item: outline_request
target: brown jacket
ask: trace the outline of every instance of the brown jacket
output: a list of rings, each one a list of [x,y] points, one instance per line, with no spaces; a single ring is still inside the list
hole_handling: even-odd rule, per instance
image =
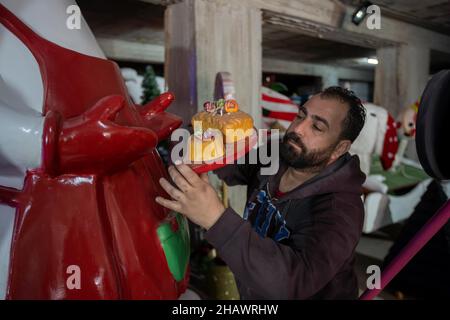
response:
[[[229,266],[236,278],[242,299],[356,299],[358,295],[357,281],[353,268],[355,248],[361,235],[364,216],[364,210],[361,198],[364,175],[360,170],[358,157],[345,154],[315,177],[277,199],[273,195],[287,166],[281,162],[278,174],[271,176],[261,176],[259,165],[230,165],[215,171],[228,185],[245,184],[249,185],[249,198],[243,219],[233,209],[228,208],[217,222],[206,232],[206,238],[217,250],[219,255]]]

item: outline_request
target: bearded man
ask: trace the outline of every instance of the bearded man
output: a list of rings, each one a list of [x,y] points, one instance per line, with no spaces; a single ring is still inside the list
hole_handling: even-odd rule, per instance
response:
[[[361,235],[364,218],[364,209],[361,197],[365,175],[361,172],[358,157],[348,153],[352,143],[358,136],[365,122],[365,110],[360,101],[351,91],[338,87],[329,87],[314,96],[299,108],[298,116],[290,125],[279,146],[279,169],[275,175],[261,175],[262,164],[230,164],[215,172],[229,185],[248,185],[249,198],[242,218],[231,208],[225,209],[213,188],[209,184],[205,174],[199,176],[186,165],[173,166],[168,169],[174,184],[162,178],[160,182],[172,199],[157,198],[157,202],[168,208],[179,212],[207,230],[205,236],[234,273],[242,299],[356,299],[358,295],[358,283],[353,269],[355,248]]]

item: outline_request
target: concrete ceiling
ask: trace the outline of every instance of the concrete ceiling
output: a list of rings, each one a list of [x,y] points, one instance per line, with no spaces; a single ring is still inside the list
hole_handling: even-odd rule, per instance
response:
[[[118,39],[131,42],[164,46],[164,6],[143,1],[133,0],[110,1],[106,0],[76,0],[95,35],[99,38]],[[285,60],[327,64],[358,69],[373,69],[374,65],[368,65],[364,59],[376,55],[375,49],[312,37],[287,30],[272,24],[263,24],[263,57],[268,58],[273,58]],[[415,24],[440,25],[441,32],[448,26],[450,30],[450,0],[373,0],[372,2],[382,7],[382,14],[387,12],[407,15]],[[437,52],[431,52],[431,69],[442,69],[442,66],[449,66],[450,56]],[[355,6],[361,2],[358,0],[341,0],[341,2]],[[147,0],[151,2],[159,2]]]
[[[139,30],[144,31],[146,27],[152,30],[158,29],[159,30],[163,29],[163,18],[164,6],[152,4],[155,3],[164,3],[164,1],[158,0],[147,0],[143,1],[131,0],[112,1],[100,0],[78,0],[77,2],[93,28],[101,32],[125,34],[132,39],[137,38],[145,41],[147,36],[139,35]],[[390,17],[430,29],[441,33],[450,34],[450,0],[371,0],[372,3],[380,6],[382,15]],[[361,4],[364,0],[335,0],[348,5],[355,7]],[[95,15],[95,19],[91,21],[90,17]]]
[[[381,7],[381,14],[396,19],[416,25],[438,32],[446,34],[450,34],[450,0],[371,0],[371,2]],[[356,7],[361,4],[362,0],[341,0],[342,3]]]
[[[84,16],[97,38],[119,39],[127,41],[157,45],[164,45],[164,6],[156,5],[140,1],[126,0],[118,1],[96,0],[77,0]],[[263,29],[263,56],[287,60],[323,63],[333,63],[338,59],[344,59],[340,64],[349,67],[366,68],[351,58],[357,58],[375,55],[375,50],[311,37],[283,30],[276,26],[264,24]]]
[[[305,62],[334,64],[337,60],[341,60],[348,67],[361,67],[360,63],[356,63],[356,58],[363,58],[375,56],[376,52],[374,49],[357,46],[313,37],[285,30],[285,29],[275,25],[265,24],[263,27],[263,56],[265,57]],[[362,67],[365,67],[363,63]]]
[[[97,38],[116,38],[127,41],[145,43],[156,45],[164,45],[164,6],[147,3],[141,1],[123,0],[119,1],[97,0],[78,0],[77,2],[86,20]]]

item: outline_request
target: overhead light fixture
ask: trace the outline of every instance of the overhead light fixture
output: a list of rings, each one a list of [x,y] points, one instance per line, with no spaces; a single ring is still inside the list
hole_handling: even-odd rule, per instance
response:
[[[368,64],[377,65],[378,63],[378,59],[376,58],[367,58],[367,62]]]
[[[359,25],[365,18],[367,15],[367,8],[373,4],[369,1],[365,1],[358,7],[357,7],[352,16],[352,21],[355,25]]]

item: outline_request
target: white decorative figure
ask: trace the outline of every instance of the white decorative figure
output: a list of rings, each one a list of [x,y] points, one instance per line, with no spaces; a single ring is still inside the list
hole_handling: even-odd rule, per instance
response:
[[[135,69],[129,68],[121,68],[121,73],[127,87],[127,90],[135,104],[141,104],[142,102],[143,90],[142,86],[143,76],[138,75],[137,71]]]
[[[384,182],[385,178],[380,175],[370,175],[370,167],[373,155],[378,155],[385,170],[391,169],[400,163],[400,158],[402,162],[409,162],[403,159],[404,148],[406,147],[404,143],[399,145],[397,134],[397,126],[393,119],[385,109],[370,103],[364,103],[366,110],[366,122],[364,127],[356,141],[352,145],[351,152],[358,154],[361,161],[361,168],[367,177],[363,187],[371,191],[365,198],[364,202],[365,206],[365,219],[363,232],[368,233],[375,231],[385,226],[405,220],[411,215],[415,207],[431,181],[431,178],[421,182],[412,190],[406,194],[401,196],[387,195],[388,187]],[[416,117],[410,111],[402,117],[403,132],[409,134],[414,134],[415,126],[408,124]]]
[[[42,109],[44,94],[42,79],[38,64],[35,58],[26,46],[2,24],[0,24],[0,159],[0,186],[5,186],[17,189],[22,189],[26,171],[40,166],[42,157],[42,135],[44,119],[42,115]],[[105,59],[103,54],[84,19],[81,24],[82,33],[65,28],[67,19],[66,8],[75,2],[70,0],[1,0],[0,3],[7,8],[30,27],[35,30],[39,30],[39,35],[63,47],[88,55]],[[0,203],[0,298],[4,298],[6,293],[7,278],[10,250],[16,209]]]
[[[142,86],[143,79],[144,77],[138,74],[136,70],[132,68],[121,68],[121,73],[127,87],[128,92],[132,99],[135,104],[142,104],[143,94],[144,90]],[[165,92],[165,78],[158,76],[155,77],[160,92]]]

